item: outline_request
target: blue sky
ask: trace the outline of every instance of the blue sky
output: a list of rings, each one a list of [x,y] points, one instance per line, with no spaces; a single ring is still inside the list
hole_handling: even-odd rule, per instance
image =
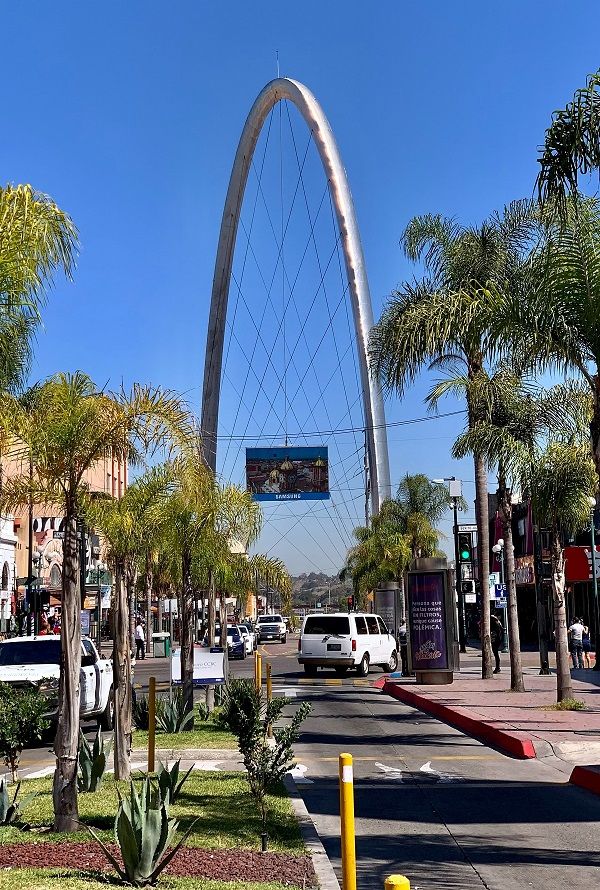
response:
[[[29,183],[53,196],[78,224],[82,247],[74,284],[55,283],[37,345],[33,376],[38,379],[61,369],[85,369],[99,384],[138,381],[158,383],[186,393],[195,409],[199,407],[207,313],[220,218],[232,160],[245,116],[258,91],[276,74],[275,53],[279,52],[281,73],[301,80],[315,92],[333,126],[350,179],[365,249],[376,318],[394,285],[413,274],[398,246],[399,234],[412,215],[433,210],[473,223],[510,200],[531,194],[536,172],[536,153],[553,109],[562,106],[600,63],[597,40],[600,12],[596,2],[399,2],[210,3],[194,0],[85,3],[44,1],[4,5],[2,99],[4,132],[0,147],[0,180]],[[260,546],[286,559],[292,571],[337,567],[344,537],[361,514],[358,499],[340,504],[342,535],[323,538],[325,515],[293,525],[293,515],[268,521]],[[389,430],[393,481],[405,472],[463,476],[467,500],[473,501],[472,469],[449,459],[449,449],[461,423],[456,417]],[[401,404],[391,399],[387,408],[390,422],[424,415],[422,399],[430,380],[425,374]],[[232,405],[223,405],[224,419],[232,420]],[[318,170],[308,182],[318,194]],[[280,528],[291,532],[276,545]]]

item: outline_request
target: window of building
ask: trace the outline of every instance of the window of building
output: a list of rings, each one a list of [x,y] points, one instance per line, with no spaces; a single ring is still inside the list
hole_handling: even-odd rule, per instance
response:
[[[2,571],[2,590],[8,590],[9,586],[9,570],[8,563],[4,563]]]

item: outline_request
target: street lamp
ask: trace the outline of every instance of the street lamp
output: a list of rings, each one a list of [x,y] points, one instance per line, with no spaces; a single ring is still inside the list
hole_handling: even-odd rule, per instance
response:
[[[30,583],[30,590],[32,591],[31,600],[31,605],[33,612],[33,625],[32,629],[34,636],[39,633],[40,592],[40,569],[43,551],[38,546],[32,554],[32,562],[35,574]]]
[[[600,625],[598,603],[598,586],[596,554],[595,529],[594,519],[596,504],[596,499],[591,496],[588,499],[590,506],[591,553],[593,585],[594,615],[594,641],[596,657],[594,667],[594,671],[600,671],[600,666],[598,656],[598,652],[600,636]]]
[[[455,587],[457,595],[458,611],[459,649],[461,653],[466,653],[465,609],[464,598],[461,581],[460,561],[458,537],[458,501],[462,494],[462,482],[454,476],[440,479],[432,479],[431,482],[435,484],[440,484],[449,483],[448,490],[453,502],[453,527],[455,562]]]

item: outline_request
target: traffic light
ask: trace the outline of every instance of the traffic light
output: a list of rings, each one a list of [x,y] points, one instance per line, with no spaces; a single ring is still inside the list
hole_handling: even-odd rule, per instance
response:
[[[347,598],[347,603],[348,611],[350,612],[354,610],[355,606],[355,600],[354,595],[349,595]]]
[[[461,580],[460,585],[461,593],[466,595],[467,594],[475,594],[475,580]]]
[[[462,532],[458,536],[458,544],[459,558],[460,562],[464,562],[468,563],[473,561],[473,554],[472,533]]]

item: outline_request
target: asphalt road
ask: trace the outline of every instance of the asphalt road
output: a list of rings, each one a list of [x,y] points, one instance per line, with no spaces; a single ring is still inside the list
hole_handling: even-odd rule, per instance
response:
[[[360,890],[382,890],[385,876],[397,872],[409,876],[412,890],[525,890],[547,890],[548,886],[567,886],[572,890],[587,890],[600,884],[600,798],[566,783],[565,765],[555,761],[518,761],[506,756],[382,694],[370,684],[382,674],[376,667],[366,680],[320,672],[317,678],[306,678],[296,663],[297,638],[291,638],[286,645],[262,645],[260,653],[271,661],[275,689],[290,699],[290,706],[304,699],[313,707],[296,750],[298,787],[340,877],[338,754],[347,750],[354,757],[357,854]],[[136,665],[135,679],[143,689],[152,673],[160,683],[168,683],[168,668],[165,660],[146,659]],[[252,676],[253,658],[232,663],[233,676]],[[24,758],[36,758],[48,752],[24,752]]]

